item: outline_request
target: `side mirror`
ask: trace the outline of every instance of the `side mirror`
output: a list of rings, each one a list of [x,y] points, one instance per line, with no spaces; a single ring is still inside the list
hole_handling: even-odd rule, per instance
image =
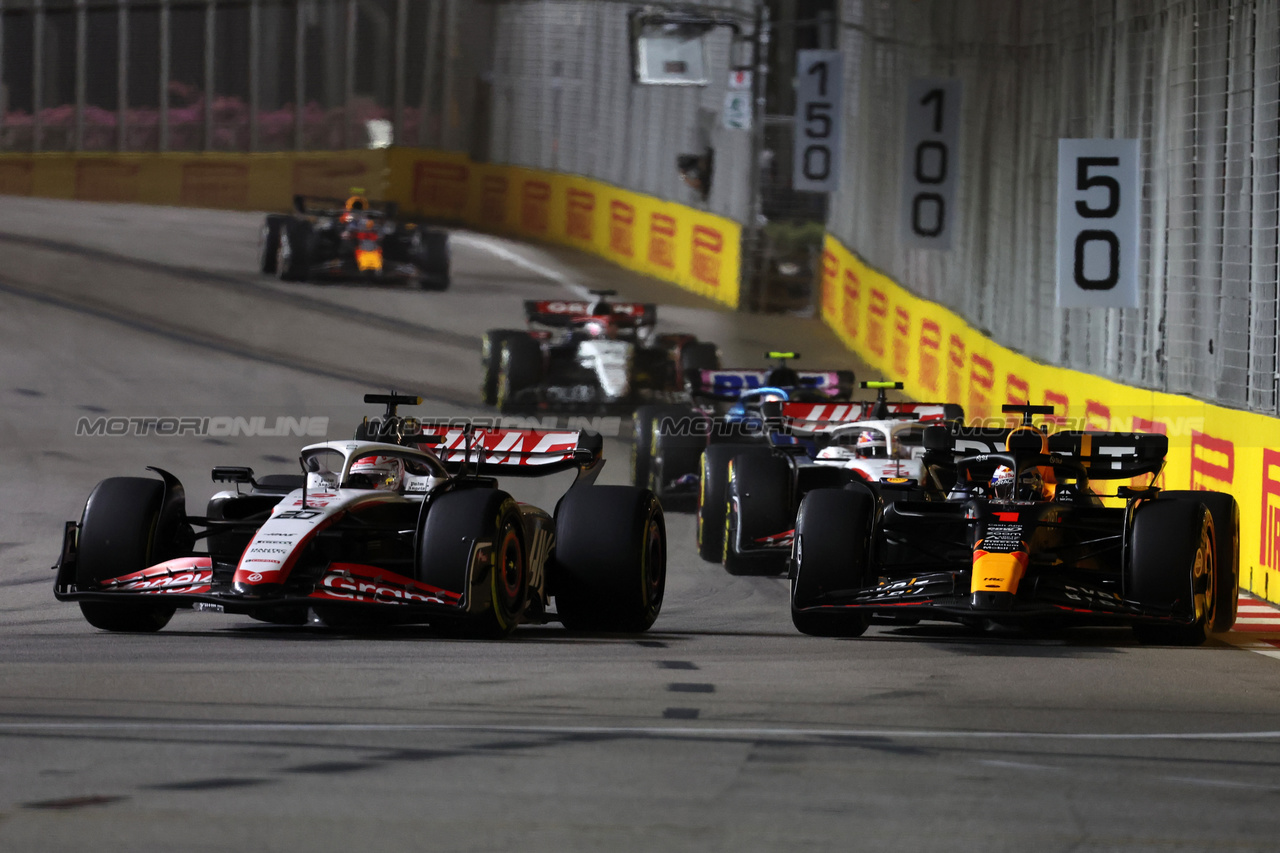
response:
[[[212,480],[216,482],[241,483],[254,485],[254,472],[250,467],[227,466],[217,466],[212,469]]]

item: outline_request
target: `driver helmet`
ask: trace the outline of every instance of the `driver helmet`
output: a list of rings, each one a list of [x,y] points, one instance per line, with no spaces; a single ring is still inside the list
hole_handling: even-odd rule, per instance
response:
[[[1015,477],[1013,470],[1007,465],[1000,465],[995,470],[991,478],[990,485],[994,496],[999,499],[1010,500],[1013,496]]]
[[[347,211],[365,211],[368,207],[368,203],[367,199],[359,195],[352,195],[346,201],[345,206]]]
[[[883,457],[887,455],[887,446],[882,434],[869,430],[864,430],[858,436],[855,446],[856,455],[864,458]]]
[[[371,489],[390,491],[398,491],[403,483],[404,473],[404,465],[400,459],[392,456],[364,456],[352,464],[350,470],[351,475],[365,475],[372,483]]]

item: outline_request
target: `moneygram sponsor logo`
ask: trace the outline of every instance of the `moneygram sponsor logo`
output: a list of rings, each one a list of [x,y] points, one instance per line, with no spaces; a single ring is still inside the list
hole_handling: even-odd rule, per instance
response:
[[[314,417],[278,417],[271,419],[265,416],[244,417],[232,416],[198,417],[156,417],[100,416],[96,418],[80,417],[75,428],[76,437],[171,436],[223,437],[282,437],[286,436],[309,437],[326,437],[330,418],[326,416]]]

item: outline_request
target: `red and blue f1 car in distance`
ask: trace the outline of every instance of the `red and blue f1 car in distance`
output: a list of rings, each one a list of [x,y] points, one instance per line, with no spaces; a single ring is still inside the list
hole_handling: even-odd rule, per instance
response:
[[[764,405],[769,444],[723,444],[707,448],[707,473],[726,471],[725,477],[709,479],[704,486],[704,503],[723,494],[725,529],[721,561],[731,574],[773,574],[787,570],[798,507],[806,494],[816,488],[840,488],[851,482],[893,482],[923,479],[924,431],[930,425],[963,423],[963,408],[955,404],[927,403],[889,403],[885,391],[902,388],[902,382],[863,382],[861,387],[878,391],[875,401],[844,403],[773,402]]]
[[[387,404],[383,419],[362,424],[354,440],[325,442],[302,448],[303,474],[256,478],[249,468],[214,468],[213,479],[237,485],[212,497],[205,516],[188,516],[184,488],[175,475],[152,467],[160,479],[123,477],[104,480],[91,492],[79,522],[67,522],[55,589],[58,600],[77,601],[90,625],[112,631],[156,631],[165,625],[178,607],[219,610],[288,625],[316,621],[335,626],[426,623],[468,636],[501,637],[520,623],[562,622],[568,628],[639,633],[651,626],[660,611],[665,583],[665,530],[661,506],[647,489],[593,484],[603,464],[600,436],[590,432],[434,427],[397,416],[395,407],[420,400],[394,394],[365,396],[366,402]],[[494,476],[537,476],[575,469],[578,476],[552,513],[513,500]]]
[[[284,281],[305,281],[311,279],[386,281],[402,281],[437,290],[447,289],[450,281],[450,256],[447,232],[397,220],[397,206],[391,202],[372,202],[358,194],[345,200],[295,196],[293,214],[268,214],[262,227],[260,238],[260,270],[266,274],[274,274]]]
[[[718,347],[688,334],[656,334],[657,305],[646,303],[609,302],[614,290],[594,290],[592,300],[531,300],[524,303],[528,330],[499,329],[487,331],[482,340],[482,399],[503,412],[531,411],[548,408],[558,410],[595,410],[619,408],[629,413],[640,402],[679,392],[682,371],[719,367]]]
[[[1046,435],[1029,424],[1033,414],[1052,414],[1052,406],[1005,406],[1003,411],[1023,413],[1023,425],[1010,430],[927,428],[926,482],[852,483],[842,488],[811,490],[801,502],[791,554],[791,608],[794,625],[802,632],[822,636],[859,636],[873,615],[956,621],[977,626],[1129,624],[1144,642],[1200,644],[1209,632],[1229,631],[1235,620],[1239,582],[1239,510],[1232,495],[1206,491],[1173,491],[1119,484],[1110,495],[1124,500],[1124,506],[1106,506],[1094,488],[1104,483],[1160,474],[1169,445],[1166,436],[1155,434],[1067,431]]]

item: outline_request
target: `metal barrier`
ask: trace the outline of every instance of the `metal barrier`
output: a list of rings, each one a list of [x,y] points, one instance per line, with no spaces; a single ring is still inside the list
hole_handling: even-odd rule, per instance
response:
[[[920,295],[949,306],[997,341],[1043,361],[1137,385],[1277,415],[1277,226],[1280,120],[1280,0],[1148,0],[1041,3],[995,0],[898,3],[885,0],[843,0],[841,41],[847,60],[846,92],[856,95],[847,108],[843,185],[832,201],[829,230],[872,264]],[[1140,310],[1055,308],[1056,142],[1059,137],[1140,138],[1144,181]],[[953,247],[947,252],[903,248],[899,235],[903,118],[907,83],[917,77],[959,77],[963,83],[957,218]]]

